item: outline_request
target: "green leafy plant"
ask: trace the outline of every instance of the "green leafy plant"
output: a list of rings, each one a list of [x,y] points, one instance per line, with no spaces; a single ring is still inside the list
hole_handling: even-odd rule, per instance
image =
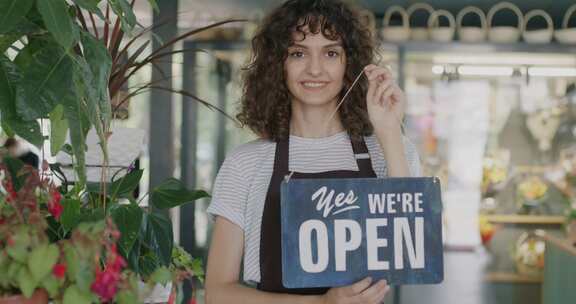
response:
[[[50,215],[33,231],[46,229],[46,236],[40,244],[61,244],[65,250],[68,243],[84,238],[82,232],[93,231],[107,251],[117,253],[126,263],[128,268],[138,279],[156,283],[163,269],[169,271],[174,282],[184,278],[201,275],[201,263],[173,245],[173,227],[166,213],[157,213],[140,205],[133,193],[143,175],[142,170],[131,170],[119,178],[106,176],[108,165],[108,139],[111,134],[110,123],[119,107],[129,98],[150,89],[165,90],[187,96],[214,110],[225,113],[189,92],[175,90],[161,86],[161,81],[149,81],[120,95],[122,89],[136,72],[147,65],[155,66],[158,61],[178,53],[198,50],[170,50],[178,42],[234,20],[220,22],[184,33],[167,41],[148,54],[144,53],[150,41],[140,43],[139,38],[152,31],[153,27],[141,29],[135,34],[138,23],[133,11],[134,0],[2,0],[0,6],[0,125],[8,135],[18,135],[40,148],[47,138],[51,143],[51,155],[64,151],[72,155],[76,177],[72,188],[65,179],[54,195],[59,195],[58,204],[45,205]],[[209,196],[203,191],[188,190],[178,179],[168,179],[149,192],[149,205],[155,209],[166,210]],[[102,176],[99,183],[87,183],[85,166],[86,134],[91,129],[95,129],[103,155]],[[110,222],[117,231],[117,240],[110,243],[102,243],[106,236],[85,225]],[[58,164],[42,164],[45,173],[49,168],[55,176],[65,178]],[[88,276],[74,275],[73,284],[79,284],[87,299],[85,284]],[[48,137],[42,134],[40,123],[50,120],[51,132]],[[103,21],[104,29],[98,29],[95,22],[98,18]],[[19,172],[14,164],[7,162],[10,172]],[[12,178],[16,190],[20,187],[20,179]],[[97,255],[99,251],[94,247],[89,253]],[[70,138],[70,144],[65,144],[66,133]],[[155,0],[148,0],[156,10]],[[103,254],[99,260],[107,260]],[[73,295],[82,294],[71,290]],[[113,99],[118,101],[112,106]]]

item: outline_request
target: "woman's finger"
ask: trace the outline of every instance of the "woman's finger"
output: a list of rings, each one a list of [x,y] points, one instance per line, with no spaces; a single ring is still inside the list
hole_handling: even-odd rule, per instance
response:
[[[353,296],[360,294],[369,287],[372,281],[372,277],[368,277],[347,287],[344,289],[346,295]]]
[[[381,98],[381,102],[386,106],[392,106],[392,102],[391,97],[395,92],[396,88],[394,86],[390,86],[386,88],[386,90],[382,93]]]
[[[367,75],[369,81],[379,80],[382,81],[384,80],[393,78],[391,73],[386,68],[378,67],[377,68],[371,71]]]
[[[380,296],[384,291],[387,285],[386,281],[384,280],[380,280],[369,288],[368,288],[361,293],[362,294],[357,295],[356,299],[360,301],[357,302],[364,303],[374,303]]]
[[[392,87],[392,80],[390,79],[388,79],[383,82],[383,83],[379,85],[377,91],[374,95],[373,103],[383,105],[384,100],[383,97],[383,93],[387,91],[386,90]]]

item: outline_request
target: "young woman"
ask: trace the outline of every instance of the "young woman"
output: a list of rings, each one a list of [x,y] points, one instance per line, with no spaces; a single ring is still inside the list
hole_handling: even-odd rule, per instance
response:
[[[340,1],[318,0],[290,0],[267,16],[252,41],[252,59],[245,72],[244,92],[238,119],[261,138],[238,147],[227,156],[216,178],[212,200],[208,212],[216,217],[207,267],[206,295],[207,303],[381,303],[389,288],[385,281],[372,282],[370,277],[349,286],[326,289],[287,289],[282,286],[280,226],[280,183],[285,175],[292,174],[291,178],[350,178],[418,175],[420,170],[416,149],[404,140],[401,130],[405,101],[404,94],[395,83],[389,71],[373,64],[374,48],[373,38],[351,9]],[[257,284],[255,289],[238,283],[242,266],[244,282]],[[338,108],[339,102],[358,77],[358,81]]]

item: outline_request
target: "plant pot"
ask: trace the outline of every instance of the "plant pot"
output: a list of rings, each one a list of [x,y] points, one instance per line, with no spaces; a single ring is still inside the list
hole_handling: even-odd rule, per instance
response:
[[[571,219],[566,225],[566,232],[568,241],[573,245],[576,246],[576,219]]]
[[[48,295],[44,289],[38,289],[33,293],[31,298],[27,298],[22,295],[17,295],[2,297],[0,297],[0,304],[44,304],[48,303]]]
[[[172,283],[170,282],[164,286],[160,284],[155,284],[151,289],[147,284],[142,282],[138,282],[138,288],[139,298],[140,302],[145,303],[167,303],[169,299],[172,288]]]

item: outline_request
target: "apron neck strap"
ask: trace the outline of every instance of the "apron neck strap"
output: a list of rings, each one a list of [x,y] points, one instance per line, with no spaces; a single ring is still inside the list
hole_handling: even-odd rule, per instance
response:
[[[355,141],[351,140],[352,149],[360,172],[367,174],[372,173],[373,170],[368,149],[363,137],[359,141]],[[274,168],[275,171],[278,172],[283,176],[289,173],[289,137],[288,139],[279,141],[276,144]]]

